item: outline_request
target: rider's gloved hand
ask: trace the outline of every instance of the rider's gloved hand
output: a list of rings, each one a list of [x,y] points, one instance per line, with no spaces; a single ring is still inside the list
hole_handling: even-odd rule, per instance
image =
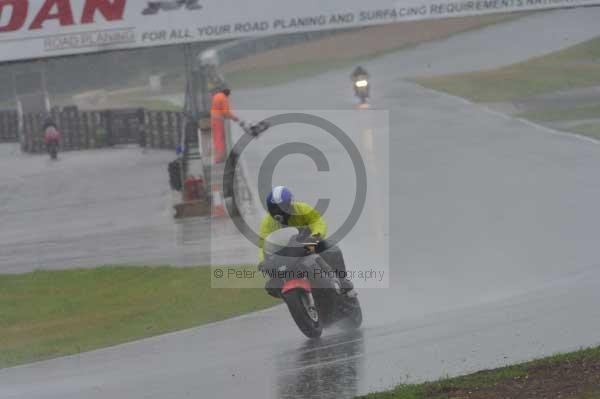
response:
[[[318,244],[321,240],[321,235],[322,234],[319,233],[311,235],[310,240],[316,244]]]
[[[311,244],[307,246],[307,248],[310,252],[315,253],[318,245],[321,240],[321,238],[320,234],[315,234],[313,235],[309,235],[309,236],[305,238],[304,242],[309,243]]]

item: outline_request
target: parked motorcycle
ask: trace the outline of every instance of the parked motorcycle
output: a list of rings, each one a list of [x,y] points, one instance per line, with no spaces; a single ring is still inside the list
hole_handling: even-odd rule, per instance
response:
[[[326,263],[322,257],[311,249],[316,243],[308,238],[309,234],[304,234],[295,227],[288,227],[272,233],[265,241],[265,260],[262,265],[262,269],[271,279],[271,283],[276,282],[276,286],[288,308],[295,322],[304,335],[310,338],[317,338],[321,336],[323,328],[336,324],[347,329],[355,329],[361,326],[362,320],[362,311],[355,291],[346,292],[342,290],[340,282],[330,265]]]

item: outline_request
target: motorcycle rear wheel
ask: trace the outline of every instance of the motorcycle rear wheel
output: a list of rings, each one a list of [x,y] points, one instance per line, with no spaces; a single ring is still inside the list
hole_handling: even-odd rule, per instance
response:
[[[309,314],[308,301],[306,292],[299,289],[295,289],[283,295],[283,298],[296,324],[305,336],[309,338],[319,338],[322,333],[322,327],[320,318],[317,311],[317,320],[313,320]]]

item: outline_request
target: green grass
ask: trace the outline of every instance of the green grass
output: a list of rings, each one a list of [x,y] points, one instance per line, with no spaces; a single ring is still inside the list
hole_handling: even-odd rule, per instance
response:
[[[18,275],[0,275],[0,368],[86,351],[220,320],[271,306],[277,302],[260,289],[211,289],[211,269],[207,267],[182,268],[164,267],[100,267],[102,268],[61,271],[40,271]]]
[[[567,121],[583,121],[587,119],[600,119],[600,104],[582,106],[566,108],[552,108],[522,113],[516,116],[541,123],[547,123]],[[600,140],[600,122],[595,122],[590,121],[588,123],[583,122],[572,127],[562,129],[571,132]]]
[[[359,397],[363,399],[441,399],[447,397],[438,393],[460,389],[471,389],[491,387],[504,381],[524,377],[528,375],[530,371],[541,366],[549,366],[584,360],[589,361],[593,360],[596,361],[600,360],[600,347],[587,349],[565,354],[561,354],[538,360],[521,364],[490,370],[483,371],[468,375],[449,379],[444,379],[439,381],[413,385],[407,384],[400,385],[389,391],[369,394]]]
[[[555,108],[544,109],[540,110],[527,112],[519,114],[517,116],[539,122],[547,122],[568,121],[586,119],[600,119],[600,104],[592,104],[594,105],[589,105],[573,107]]]
[[[570,129],[572,132],[600,140],[600,123],[593,123],[589,124],[584,124],[576,126],[575,127]]]
[[[179,112],[183,111],[183,107],[166,100],[156,99],[151,98],[147,99],[139,99],[135,101],[136,107],[140,107],[145,108],[149,110],[166,111],[172,111]]]
[[[417,83],[436,90],[443,91],[462,97],[481,102],[492,102],[511,101],[559,91],[600,85],[600,38],[595,38],[590,40],[554,53],[509,66],[491,70],[424,78],[418,78],[414,79]]]
[[[308,62],[286,66],[254,69],[247,69],[226,74],[225,78],[229,86],[236,89],[245,88],[270,87],[287,83],[296,80],[306,78],[337,69],[349,67],[367,58],[363,56],[352,59],[344,60],[321,60]]]
[[[172,102],[161,98],[157,96],[153,97],[154,94],[148,93],[146,90],[139,93],[115,94],[110,94],[108,101],[113,107],[116,105],[122,108],[144,108],[149,110],[166,111],[174,111],[179,112],[183,111],[183,107],[175,104]]]

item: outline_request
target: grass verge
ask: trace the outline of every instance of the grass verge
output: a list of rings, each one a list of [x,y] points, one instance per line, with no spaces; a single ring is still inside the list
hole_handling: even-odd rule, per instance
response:
[[[360,397],[364,399],[404,399],[487,398],[492,399],[529,397],[533,398],[566,397],[573,399],[600,399],[600,347],[562,354],[522,364],[478,372],[470,375],[415,385],[401,385],[392,390],[379,393],[374,393]]]
[[[165,111],[172,111],[179,112],[183,110],[183,107],[177,105],[172,102],[162,98],[154,93],[150,93],[146,91],[142,90],[142,93],[112,94],[109,96],[107,101],[112,107],[131,108],[144,108],[148,110]]]
[[[495,102],[512,101],[554,92],[600,85],[600,38],[595,38],[557,52],[512,65],[491,70],[424,78],[417,78],[413,80],[423,86],[480,102]]]
[[[516,115],[518,116],[538,122],[547,122],[568,121],[588,119],[600,119],[600,104],[592,104],[594,105],[576,106],[572,107],[550,108],[526,112]]]
[[[211,289],[211,269],[207,267],[179,268],[165,267],[99,267],[101,268],[58,271],[39,271],[18,275],[0,275],[0,368],[87,351],[225,319],[272,306],[277,303],[261,289]]]
[[[600,123],[592,123],[588,124],[584,124],[576,126],[570,129],[572,132],[599,140],[600,140]]]
[[[255,69],[249,69],[232,72],[225,75],[225,78],[229,86],[237,89],[266,87],[275,86],[318,75],[333,70],[348,67],[356,63],[361,62],[368,58],[365,56],[346,60],[331,60],[313,61],[297,64],[267,68]]]

